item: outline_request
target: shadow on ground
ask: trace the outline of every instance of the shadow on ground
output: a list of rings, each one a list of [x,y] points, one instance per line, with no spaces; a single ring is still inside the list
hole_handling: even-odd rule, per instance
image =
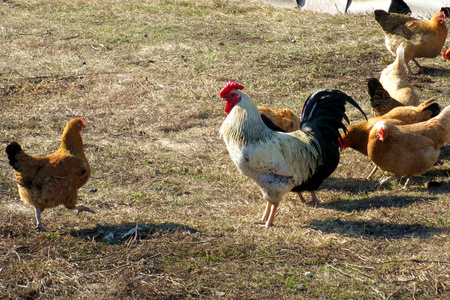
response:
[[[337,200],[329,203],[325,203],[322,205],[324,208],[347,212],[358,211],[363,211],[373,209],[387,207],[385,208],[398,207],[402,207],[410,205],[416,202],[430,201],[437,200],[437,197],[428,197],[400,196],[389,197],[383,196],[376,196],[374,197],[366,198],[358,200]]]
[[[355,237],[382,239],[396,239],[411,238],[413,237],[425,239],[441,233],[447,232],[445,229],[441,228],[425,226],[420,224],[401,224],[367,221],[343,221],[339,219],[329,219],[325,220],[312,220],[309,225],[310,228],[328,233],[332,233]]]
[[[199,232],[194,229],[184,225],[172,223],[155,224],[135,223],[124,223],[126,224],[114,225],[105,224],[101,225],[96,225],[94,228],[78,230],[71,230],[68,234],[74,237],[101,242],[109,244],[124,244],[131,240],[136,240],[149,239],[152,235],[169,234],[174,234],[186,232],[190,234]]]
[[[450,170],[446,169],[433,169],[420,176],[416,176],[412,177],[408,186],[408,190],[415,191],[427,191],[432,194],[442,194],[450,192],[450,185],[447,180],[450,176]],[[382,179],[380,176],[371,180],[356,178],[338,178],[330,177],[319,187],[322,189],[348,192],[353,194],[368,193],[374,192],[377,190],[378,182]],[[398,187],[392,187],[391,184],[386,184],[381,187],[381,190],[390,190],[401,189],[406,182],[406,178],[402,178],[396,182],[398,182]],[[388,177],[383,175],[383,179]]]

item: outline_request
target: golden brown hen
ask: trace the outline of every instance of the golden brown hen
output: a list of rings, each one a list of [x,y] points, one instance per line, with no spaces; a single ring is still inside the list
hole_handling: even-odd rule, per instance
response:
[[[417,106],[420,102],[420,98],[418,93],[416,89],[409,81],[407,73],[404,64],[404,50],[402,46],[397,47],[397,56],[394,62],[386,67],[382,72],[380,76],[380,82],[390,95],[395,99],[400,102],[404,105],[410,105]]]
[[[281,129],[286,132],[292,132],[300,129],[300,118],[295,115],[291,110],[287,109],[271,109],[260,106],[257,106],[258,109],[261,115],[267,117],[273,124]]]
[[[45,231],[41,223],[40,213],[45,209],[63,205],[69,209],[76,209],[80,211],[94,212],[92,210],[81,205],[76,207],[77,199],[77,190],[88,181],[90,174],[90,168],[84,153],[83,144],[80,132],[85,125],[82,119],[76,118],[67,123],[62,136],[61,144],[57,151],[46,156],[32,156],[25,153],[17,142],[12,142],[7,146],[6,151],[9,160],[9,164],[13,167],[18,186],[19,195],[22,201],[35,207],[36,213],[37,229],[40,231]]]
[[[383,116],[372,118],[366,121],[348,127],[348,132],[344,133],[340,142],[340,146],[343,150],[348,147],[358,151],[364,155],[368,156],[368,152],[367,147],[369,139],[369,134],[373,127],[376,123],[383,120],[394,125],[401,125],[417,123],[428,120],[433,117],[438,115],[441,109],[434,99],[430,99],[416,107],[410,106],[402,106],[396,107]],[[376,166],[367,178],[370,179],[377,170]]]
[[[406,177],[408,178],[404,186],[405,189],[411,177],[416,175],[420,175],[432,169],[439,157],[441,147],[450,140],[450,106],[447,106],[439,115],[427,121],[414,124],[396,126],[385,121],[381,121],[375,124],[369,134],[369,141],[367,146],[369,158],[379,167],[384,170],[394,175],[380,182],[379,186],[397,178]]]
[[[410,75],[412,72],[408,64],[412,59],[416,65],[421,69],[421,67],[415,59],[420,57],[429,58],[434,58],[439,55],[445,43],[447,35],[447,30],[445,22],[447,16],[444,10],[435,14],[429,21],[423,21],[406,15],[394,13],[390,13],[383,10],[375,10],[375,18],[385,33],[385,41],[387,49],[394,55],[396,55],[396,51],[399,46],[403,46],[405,50],[405,61],[407,65]]]

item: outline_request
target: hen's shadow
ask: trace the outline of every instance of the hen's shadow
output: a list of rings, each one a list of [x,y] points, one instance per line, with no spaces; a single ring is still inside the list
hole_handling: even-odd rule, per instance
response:
[[[135,223],[126,223],[118,225],[110,225],[106,224],[100,225],[98,224],[93,228],[77,230],[71,230],[68,234],[74,237],[101,242],[109,244],[124,244],[130,239],[135,239],[137,240],[146,239],[150,236],[156,234],[175,234],[180,232],[197,233],[199,232],[195,229],[184,225],[168,222],[170,223],[157,224]]]
[[[324,203],[322,207],[326,208],[341,211],[349,212],[358,211],[362,211],[379,208],[385,207],[387,208],[408,206],[416,202],[430,201],[437,200],[437,197],[427,197],[401,196],[388,197],[386,196],[377,196],[373,197],[370,197],[357,200],[338,200],[328,203]]]
[[[326,220],[312,220],[309,226],[310,228],[328,233],[340,234],[352,237],[358,237],[380,239],[399,239],[417,237],[425,239],[444,232],[449,232],[442,228],[426,226],[419,224],[404,224],[388,223],[372,221],[343,221],[339,219],[328,219]]]

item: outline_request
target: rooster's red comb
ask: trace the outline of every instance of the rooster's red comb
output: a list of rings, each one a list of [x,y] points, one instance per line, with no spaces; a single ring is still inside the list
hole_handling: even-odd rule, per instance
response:
[[[240,90],[244,89],[244,86],[232,81],[229,81],[223,89],[221,90],[220,95],[221,98],[225,98],[229,92],[236,89]]]

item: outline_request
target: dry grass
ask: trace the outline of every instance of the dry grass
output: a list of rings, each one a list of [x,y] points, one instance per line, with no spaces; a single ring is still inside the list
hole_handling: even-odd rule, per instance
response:
[[[332,16],[292,9],[280,9],[256,2],[223,0],[79,1],[20,1],[0,3],[0,32],[1,38],[0,65],[1,153],[11,140],[19,141],[30,154],[43,154],[56,150],[64,123],[74,117],[83,117],[87,126],[83,134],[86,152],[92,168],[92,178],[79,192],[80,202],[94,208],[96,214],[76,214],[61,207],[43,212],[43,223],[50,232],[38,233],[33,230],[33,209],[19,201],[12,171],[4,155],[0,156],[0,298],[23,299],[69,298],[74,299],[187,299],[194,298],[253,299],[450,299],[450,219],[448,146],[443,149],[444,164],[414,180],[408,191],[395,184],[375,193],[374,183],[364,179],[371,167],[367,158],[353,151],[343,151],[339,168],[323,185],[317,195],[326,202],[323,207],[309,207],[289,193],[281,204],[274,229],[262,230],[255,224],[264,207],[258,189],[232,165],[218,131],[225,116],[218,93],[228,79],[245,84],[247,93],[260,105],[289,108],[297,112],[309,94],[321,88],[338,88],[351,95],[369,112],[366,79],[378,75],[393,59],[384,47],[383,35],[371,15]],[[450,104],[449,65],[437,58],[420,61],[428,68],[424,75],[410,78],[424,99],[435,97],[443,107]],[[359,113],[350,107],[351,122],[361,121]],[[424,184],[433,179],[442,186],[426,189]]]

